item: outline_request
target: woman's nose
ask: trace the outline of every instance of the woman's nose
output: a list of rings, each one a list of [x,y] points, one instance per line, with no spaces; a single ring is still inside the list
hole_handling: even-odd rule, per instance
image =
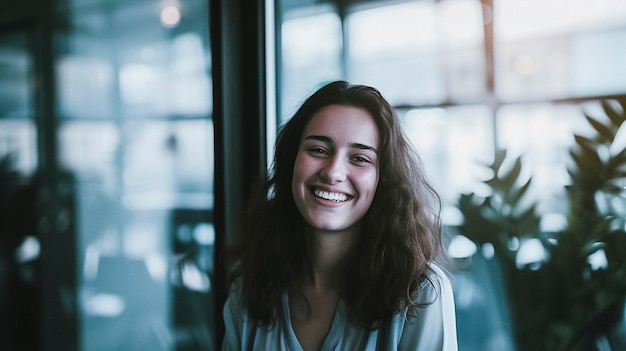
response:
[[[327,181],[331,184],[344,181],[347,175],[347,166],[343,160],[339,157],[335,156],[328,159],[321,171],[321,176]]]

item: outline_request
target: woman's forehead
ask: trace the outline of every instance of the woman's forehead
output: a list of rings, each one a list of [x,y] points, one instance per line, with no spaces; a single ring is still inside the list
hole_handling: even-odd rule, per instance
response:
[[[338,105],[330,105],[321,109],[315,114],[311,118],[305,127],[301,138],[302,140],[313,134],[346,140],[353,142],[361,142],[365,141],[375,147],[378,147],[380,137],[378,128],[374,119],[368,111],[362,108],[350,106]]]

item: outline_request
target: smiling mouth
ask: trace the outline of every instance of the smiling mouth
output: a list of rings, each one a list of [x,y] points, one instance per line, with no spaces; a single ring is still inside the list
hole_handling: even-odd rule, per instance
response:
[[[324,191],[319,189],[314,189],[313,194],[318,198],[334,202],[344,202],[349,200],[353,198],[353,197],[346,194],[333,192]]]

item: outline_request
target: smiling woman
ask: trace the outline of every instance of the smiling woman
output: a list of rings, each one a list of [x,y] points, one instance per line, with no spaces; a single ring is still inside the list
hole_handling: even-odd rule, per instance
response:
[[[279,133],[272,172],[258,189],[242,226],[241,242],[233,249],[230,296],[223,311],[226,331],[223,350],[278,349],[301,350],[457,350],[456,325],[451,284],[438,262],[446,257],[442,248],[439,198],[426,180],[419,158],[404,135],[393,109],[376,88],[339,81],[327,84],[308,98]]]
[[[292,189],[296,206],[312,230],[339,232],[348,236],[354,233],[356,225],[371,205],[378,182],[378,164],[375,151],[379,143],[378,131],[374,120],[366,110],[348,106],[330,105],[319,111],[310,121],[305,129],[295,162]]]

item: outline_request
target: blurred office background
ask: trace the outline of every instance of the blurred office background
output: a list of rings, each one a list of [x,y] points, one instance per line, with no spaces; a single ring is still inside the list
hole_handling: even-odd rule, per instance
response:
[[[567,227],[568,150],[574,143],[574,134],[590,130],[584,114],[603,114],[602,103],[626,98],[626,3],[622,0],[393,0],[32,0],[4,3],[0,12],[0,209],[0,319],[0,348],[10,350],[218,350],[222,336],[221,309],[224,299],[223,247],[235,239],[238,220],[252,182],[268,168],[276,131],[306,96],[328,80],[341,79],[377,86],[397,110],[407,132],[422,155],[433,183],[442,196],[450,254],[465,266],[454,275],[460,350],[518,350],[505,276],[491,252],[456,230],[465,220],[457,205],[460,194],[488,192],[483,181],[489,177],[484,168],[501,148],[523,159],[525,175],[534,178],[528,196],[536,202],[542,232],[557,232]],[[626,344],[623,320],[588,344],[599,350],[617,350]],[[542,247],[530,245],[518,252],[521,267],[544,261]]]

